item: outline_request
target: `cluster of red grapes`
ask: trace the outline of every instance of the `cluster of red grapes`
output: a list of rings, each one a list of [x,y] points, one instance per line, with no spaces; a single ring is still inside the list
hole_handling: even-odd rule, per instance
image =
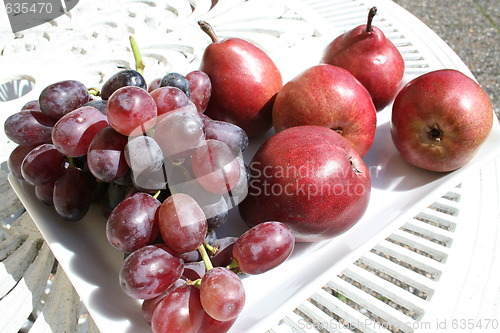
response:
[[[34,187],[37,198],[54,209],[64,220],[77,221],[85,216],[93,202],[100,202],[107,218],[106,235],[110,244],[125,256],[119,275],[120,286],[128,296],[143,300],[143,316],[155,332],[225,332],[231,327],[244,306],[245,293],[238,273],[260,274],[279,265],[291,255],[295,240],[289,228],[279,222],[265,222],[252,228],[239,237],[217,238],[216,229],[226,222],[229,210],[234,207],[246,196],[248,171],[240,153],[248,147],[248,137],[240,127],[224,121],[213,120],[203,114],[211,95],[211,79],[202,71],[193,71],[186,75],[171,73],[147,85],[142,75],[134,70],[122,70],[109,78],[98,92],[75,80],[66,80],[49,85],[41,93],[39,99],[28,103],[6,120],[4,127],[7,137],[18,144],[9,157],[8,164],[12,174]]]

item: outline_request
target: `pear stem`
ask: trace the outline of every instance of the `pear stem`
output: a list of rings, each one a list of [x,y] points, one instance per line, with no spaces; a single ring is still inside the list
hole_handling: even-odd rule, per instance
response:
[[[373,19],[377,12],[377,7],[373,7],[369,10],[367,23],[366,28],[366,32],[370,32],[374,30],[373,29],[372,23]]]
[[[211,39],[213,43],[219,43],[220,41],[213,28],[208,22],[200,20],[198,23],[200,27]]]

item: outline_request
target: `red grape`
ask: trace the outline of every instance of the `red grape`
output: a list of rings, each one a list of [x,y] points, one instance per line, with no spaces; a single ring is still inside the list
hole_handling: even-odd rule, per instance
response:
[[[54,186],[53,201],[56,212],[64,219],[70,221],[77,221],[83,218],[89,210],[91,203],[91,196],[93,185],[86,173],[80,169],[73,167],[69,168],[64,170],[61,176],[56,181]]]
[[[109,125],[105,115],[95,108],[88,106],[84,106],[72,111],[61,117],[55,125],[52,132],[52,140],[57,149],[65,155],[69,157],[77,157],[86,155],[90,144],[97,132]]]
[[[182,280],[183,279],[178,279],[174,284],[169,287],[165,292],[151,299],[144,300],[141,308],[143,316],[146,322],[151,326],[151,322],[154,311],[159,303],[163,300],[167,294],[178,287],[186,284],[186,281]]]
[[[191,103],[186,95],[183,91],[178,88],[169,86],[165,86],[154,90],[151,94],[152,98],[154,99],[157,106],[158,114],[159,115],[167,113],[185,106]]]
[[[157,306],[153,314],[151,325],[153,333],[197,333],[200,328],[205,313],[200,301],[200,290],[194,286],[190,285],[184,285],[176,288],[166,295]]]
[[[187,74],[186,77],[189,83],[191,92],[190,97],[191,101],[196,105],[198,112],[203,113],[207,106],[211,95],[212,87],[211,82],[207,74],[199,70],[195,70]]]
[[[157,210],[161,203],[152,196],[146,193],[138,192],[120,202],[113,210],[108,218],[106,228],[106,235],[108,240],[113,247],[123,252],[132,252],[151,243],[158,236],[158,225],[156,217]]]
[[[234,124],[222,121],[211,120],[207,121],[204,121],[204,130],[206,139],[213,139],[221,141],[228,145],[237,155],[246,150],[249,142],[248,137],[243,129]]]
[[[95,178],[104,182],[111,182],[118,179],[123,178],[130,169],[125,159],[124,149],[128,141],[128,138],[115,131],[112,127],[106,127],[99,131],[94,137],[88,149],[87,156],[87,162],[89,169]]]
[[[51,135],[54,124],[57,122],[40,111],[20,111],[9,116],[4,123],[4,131],[7,137],[14,142],[20,145],[38,145],[51,142]]]
[[[162,150],[165,157],[170,158],[185,157],[190,155],[194,149],[202,145],[204,141],[203,124],[196,111],[196,107],[191,103],[180,109],[166,113],[159,120],[156,127],[155,138]]]
[[[146,136],[139,136],[137,137],[129,138],[129,141],[125,147],[125,158],[132,171],[132,181],[137,188],[149,191],[165,189],[167,181],[163,168],[163,154],[160,147],[152,137]]]
[[[224,333],[229,331],[229,330],[233,325],[237,318],[237,317],[233,319],[226,321],[219,321],[211,317],[206,313],[205,314],[202,321],[201,326],[197,333]]]
[[[161,235],[166,245],[179,254],[189,252],[197,249],[202,244],[207,233],[207,224],[205,216],[200,206],[191,196],[181,193],[173,194],[162,203],[159,209],[159,218],[158,222]]]
[[[148,84],[147,91],[150,93],[154,91],[156,89],[160,87],[161,79],[163,78],[158,78],[154,79]]]
[[[213,193],[223,194],[228,192],[237,185],[240,178],[240,165],[233,151],[223,142],[215,140],[206,140],[205,144],[195,151],[192,157],[192,164],[194,173],[199,183],[207,190]]]
[[[241,271],[247,274],[260,274],[278,266],[288,258],[292,252],[295,244],[295,237],[289,228],[284,223],[274,222],[267,222],[256,225],[239,237],[235,243],[233,249],[233,257],[236,260]]]
[[[229,269],[221,267],[215,267],[205,273],[202,279],[200,290],[200,298],[202,306],[209,316],[220,321],[226,321],[236,318],[242,310],[245,303],[245,293],[243,285],[239,277]]]
[[[37,146],[24,146],[20,145],[13,149],[13,150],[10,154],[7,162],[10,172],[12,172],[15,177],[19,179],[23,179],[21,168],[22,163],[26,155]]]
[[[24,180],[26,180],[29,184],[37,186],[38,185],[43,185],[56,180],[63,172],[66,159],[64,155],[56,149],[56,147],[52,144],[42,144],[29,152],[24,159],[21,166],[21,172]]]
[[[150,299],[160,295],[179,279],[182,273],[183,268],[183,264],[181,259],[172,255],[160,247],[153,245],[148,245],[133,252],[125,259],[120,270],[119,277],[120,284],[123,290],[128,296],[138,299]]]
[[[144,134],[153,127],[156,122],[157,113],[157,109],[155,101],[147,91],[141,88],[134,86],[125,86],[115,91],[109,98],[106,109],[106,114],[110,124],[117,132],[127,136],[135,136]]]
[[[83,83],[73,80],[66,80],[64,81],[56,82],[44,88],[39,97],[39,103],[41,111],[53,119],[59,119],[64,115],[82,106],[89,101],[89,94],[87,89]]]

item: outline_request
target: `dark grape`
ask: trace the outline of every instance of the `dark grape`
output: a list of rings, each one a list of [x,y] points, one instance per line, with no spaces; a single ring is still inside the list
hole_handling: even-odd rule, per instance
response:
[[[206,268],[204,263],[201,261],[196,261],[198,262],[193,262],[185,263],[184,265],[184,269],[182,277],[188,280],[193,281],[197,280],[202,278],[206,272]]]
[[[63,173],[66,160],[65,156],[57,150],[55,146],[51,144],[45,144],[38,146],[29,152],[24,159],[21,166],[21,172],[24,180],[28,182],[29,184],[37,186],[46,184],[54,181]]]
[[[222,194],[227,193],[238,184],[240,177],[240,166],[235,154],[225,143],[215,140],[206,140],[204,144],[193,153],[192,160],[192,165],[194,173],[199,183],[208,191],[213,193]]]
[[[51,135],[54,124],[57,122],[47,116],[40,111],[20,111],[9,116],[4,123],[4,131],[7,137],[14,142],[20,145],[38,145],[51,142]]]
[[[155,101],[147,91],[141,88],[133,86],[125,86],[115,91],[109,98],[107,105],[106,112],[110,125],[118,132],[127,136],[135,136],[144,134],[154,126],[156,122],[157,113],[157,109]]]
[[[209,229],[205,238],[205,242],[209,244],[217,240],[217,235],[215,230],[213,229]]]
[[[20,145],[13,149],[13,151],[11,152],[7,161],[10,172],[12,172],[15,177],[19,179],[23,179],[21,167],[24,159],[27,154],[37,146],[24,146]]]
[[[204,130],[206,139],[213,139],[221,141],[228,145],[237,155],[246,150],[248,146],[249,141],[248,137],[243,129],[234,124],[222,121],[211,120],[209,121],[204,121]]]
[[[171,111],[176,110],[185,106],[191,103],[185,93],[178,88],[170,86],[166,86],[155,89],[151,94],[157,106],[158,115],[161,115]]]
[[[88,106],[83,106],[66,114],[58,120],[52,131],[52,140],[57,149],[65,155],[69,157],[78,157],[86,155],[89,147],[95,135],[101,130],[109,125],[105,115],[95,108]]]
[[[130,169],[125,159],[124,149],[128,141],[128,138],[117,132],[111,127],[106,127],[99,131],[94,137],[88,149],[87,156],[87,162],[89,169],[95,178],[104,182],[111,182],[115,180],[123,178]]]
[[[85,216],[89,209],[91,204],[91,196],[93,185],[87,174],[86,174],[80,169],[72,167],[65,169],[62,174],[56,181],[54,186],[53,201],[56,212],[64,219],[70,221],[76,221],[80,220]]]
[[[183,264],[181,259],[174,256],[158,246],[152,245],[148,245],[137,250],[130,254],[124,261],[120,270],[119,276],[120,284],[124,292],[132,298],[141,299],[151,299],[163,293],[180,278],[183,270]]]
[[[186,79],[188,80],[190,87],[190,98],[192,102],[196,105],[198,112],[203,113],[208,105],[209,100],[211,96],[212,87],[210,79],[207,74],[198,70],[196,70],[191,72],[186,75]]]
[[[183,91],[188,98],[190,97],[190,84],[188,80],[182,75],[178,73],[172,72],[167,74],[162,78],[162,79],[160,83],[160,87],[170,86],[179,88],[179,89]]]
[[[177,193],[172,195],[163,202],[159,209],[159,227],[162,238],[167,246],[179,254],[196,250],[202,244],[207,233],[207,224],[205,216],[201,208],[195,200],[187,194]]]
[[[200,300],[203,307],[207,314],[213,318],[220,321],[226,321],[236,318],[241,312],[245,303],[245,291],[242,283],[239,277],[229,269],[221,267],[215,267],[205,273],[202,279],[200,290]]]
[[[213,255],[211,255],[211,260],[212,264],[216,267],[224,267],[229,265],[233,260],[233,255],[232,253],[234,245],[238,238],[236,237],[224,237],[209,243],[212,247],[217,248],[217,252]]]
[[[184,285],[176,288],[166,295],[157,306],[153,314],[151,325],[153,333],[196,333],[200,329],[205,313],[200,301],[200,290],[194,286],[190,285]]]
[[[107,100],[92,100],[83,105],[84,106],[90,106],[95,108],[99,110],[101,113],[106,114],[106,110]]]
[[[106,226],[106,235],[108,240],[113,247],[123,252],[133,252],[149,244],[156,239],[158,232],[158,224],[156,216],[157,210],[161,203],[152,196],[146,193],[138,192],[120,202],[114,209],[108,218]]]
[[[49,206],[53,206],[53,196],[55,181],[42,185],[35,186],[35,196],[43,203]]]
[[[115,182],[108,185],[104,198],[101,202],[101,206],[104,216],[108,217],[118,204],[126,198],[129,187],[128,185],[119,184]]]
[[[295,237],[289,228],[283,223],[271,221],[259,224],[253,227],[242,235],[239,238],[235,243],[233,249],[233,256],[242,272],[249,274],[260,274],[278,266],[288,258],[292,252],[295,244]]]
[[[140,73],[135,70],[130,69],[126,69],[118,72],[111,76],[103,85],[101,91],[101,98],[104,100],[108,100],[113,93],[118,89],[122,87],[129,86],[135,86],[144,89],[148,88],[146,82],[144,78]]]
[[[31,100],[33,101],[29,101],[22,106],[21,109],[23,111],[41,111],[40,106],[39,100]]]
[[[41,111],[48,116],[54,119],[59,119],[64,115],[82,106],[89,101],[90,97],[86,86],[81,82],[73,80],[65,80],[50,85],[44,88],[39,97],[39,103]]]

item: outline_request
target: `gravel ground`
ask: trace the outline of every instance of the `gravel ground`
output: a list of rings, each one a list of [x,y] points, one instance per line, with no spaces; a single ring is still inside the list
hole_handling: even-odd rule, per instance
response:
[[[498,0],[394,0],[394,1],[420,19],[442,38],[459,56],[469,68],[491,99],[496,113],[500,116],[500,10]]]

